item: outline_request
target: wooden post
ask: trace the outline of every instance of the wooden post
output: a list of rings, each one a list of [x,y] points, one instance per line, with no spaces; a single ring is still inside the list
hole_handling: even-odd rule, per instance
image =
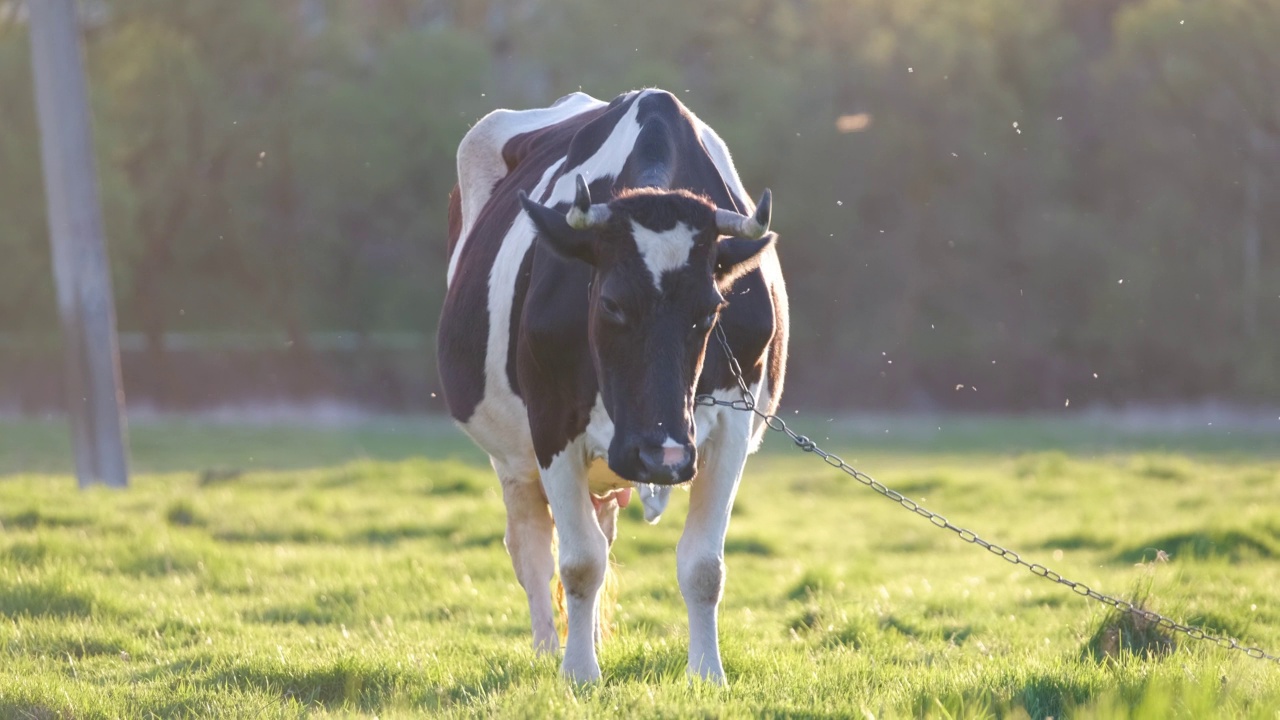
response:
[[[81,44],[74,0],[38,0],[28,3],[36,99],[56,290],[64,341],[67,376],[66,393],[79,484],[82,488],[97,483],[124,488],[128,483],[123,396],[116,333],[114,304],[106,254]]]

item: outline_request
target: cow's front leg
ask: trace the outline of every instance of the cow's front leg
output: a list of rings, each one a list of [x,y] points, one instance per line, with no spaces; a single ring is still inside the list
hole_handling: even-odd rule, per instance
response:
[[[722,596],[725,575],[724,544],[732,506],[748,451],[750,415],[741,411],[723,416],[709,439],[705,464],[692,483],[689,513],[677,550],[678,580],[688,611],[690,640],[688,673],[722,685],[725,681],[718,643],[718,606]]]
[[[559,539],[559,564],[562,583],[565,591],[568,628],[561,673],[577,682],[596,681],[601,675],[596,653],[595,638],[600,592],[607,565],[608,543],[597,519],[589,491],[583,454],[572,444],[565,451],[554,457],[549,467],[542,471],[542,482],[551,508]]]

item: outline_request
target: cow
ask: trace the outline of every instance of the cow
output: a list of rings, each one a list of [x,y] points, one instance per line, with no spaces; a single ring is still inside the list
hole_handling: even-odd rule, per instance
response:
[[[746,457],[758,447],[764,428],[752,413],[694,401],[702,393],[724,401],[742,398],[726,344],[763,411],[773,413],[782,391],[787,349],[787,298],[770,225],[771,195],[752,205],[722,139],[669,92],[649,89],[627,93],[607,103],[577,92],[541,109],[493,111],[475,124],[460,142],[457,155],[458,182],[450,197],[447,289],[438,331],[438,363],[444,399],[453,419],[488,456],[501,484],[507,515],[505,544],[528,602],[535,651],[559,653],[551,590],[555,567],[554,532],[568,621],[561,673],[575,682],[598,681],[599,598],[619,511],[639,486],[647,520],[657,522],[673,485],[690,483],[689,514],[676,550],[678,582],[689,616],[689,675],[724,684],[716,619],[725,581],[724,541]]]

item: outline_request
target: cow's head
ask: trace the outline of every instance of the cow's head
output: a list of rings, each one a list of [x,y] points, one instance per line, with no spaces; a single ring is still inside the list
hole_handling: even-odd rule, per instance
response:
[[[696,466],[693,414],[694,395],[710,333],[725,303],[724,294],[737,278],[755,268],[761,254],[776,238],[768,229],[772,199],[766,190],[753,217],[715,207],[710,201],[687,192],[646,189],[626,191],[607,204],[592,204],[586,183],[579,175],[575,201],[566,214],[539,204],[521,193],[520,200],[545,244],[559,254],[587,262],[594,270],[589,296],[589,335],[591,352],[605,407],[616,427],[607,458],[610,468],[623,478],[642,483],[673,484],[691,480]]]

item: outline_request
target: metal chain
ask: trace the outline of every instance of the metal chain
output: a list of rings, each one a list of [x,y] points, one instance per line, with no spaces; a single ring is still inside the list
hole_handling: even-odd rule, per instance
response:
[[[954,525],[943,516],[931,511],[848,464],[841,458],[820,448],[813,440],[792,430],[780,416],[763,412],[757,405],[755,397],[746,384],[739,364],[733,354],[721,326],[715,328],[716,335],[725,353],[742,398],[737,400],[720,400],[708,394],[695,396],[695,404],[705,406],[721,406],[754,413],[772,430],[787,435],[800,450],[819,456],[827,464],[842,471],[863,485],[929,521],[938,528],[952,531],[963,541],[981,547],[1012,564],[1025,567],[1033,574],[1069,588],[1075,593],[1139,618],[1160,628],[1183,634],[1193,639],[1209,641],[1222,648],[1239,651],[1250,657],[1280,664],[1280,657],[1258,648],[1243,645],[1233,638],[1214,635],[1198,627],[1181,624],[1160,614],[1137,606],[1129,601],[1101,593],[1080,582],[1071,580],[1040,564],[1026,561],[1018,553],[982,538],[971,530]]]

